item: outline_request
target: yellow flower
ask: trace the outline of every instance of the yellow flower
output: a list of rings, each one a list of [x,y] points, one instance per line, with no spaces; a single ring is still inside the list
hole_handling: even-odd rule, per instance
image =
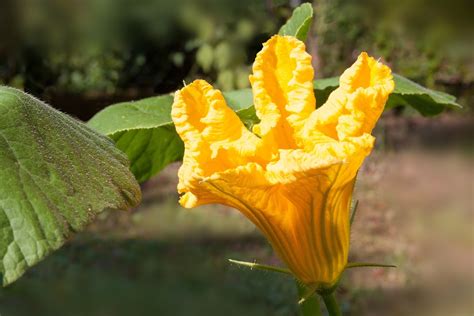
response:
[[[317,108],[313,88],[314,71],[311,65],[311,56],[306,53],[304,43],[290,36],[272,36],[257,55],[250,78],[257,115],[261,121],[252,131],[247,130],[238,117],[226,104],[221,92],[202,80],[197,80],[176,92],[171,114],[177,130],[185,145],[183,164],[179,171],[178,191],[183,194],[179,203],[188,208],[210,203],[220,203],[238,209],[262,231],[280,257],[298,279],[308,285],[329,286],[334,285],[347,263],[349,244],[349,210],[356,174],[366,156],[371,152],[374,142],[371,132],[383,109],[386,101],[394,86],[390,69],[365,53],[360,54],[356,62],[341,75],[339,88],[332,92],[325,104]]]

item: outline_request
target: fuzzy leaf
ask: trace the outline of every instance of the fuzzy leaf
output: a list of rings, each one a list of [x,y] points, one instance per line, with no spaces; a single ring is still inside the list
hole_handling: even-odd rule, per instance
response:
[[[18,279],[27,269],[64,244],[73,232],[81,231],[95,216],[106,208],[125,209],[137,205],[141,197],[140,188],[128,168],[128,162],[124,154],[115,148],[112,142],[76,120],[50,107],[44,103],[16,89],[0,86],[0,271],[2,284],[6,285]]]

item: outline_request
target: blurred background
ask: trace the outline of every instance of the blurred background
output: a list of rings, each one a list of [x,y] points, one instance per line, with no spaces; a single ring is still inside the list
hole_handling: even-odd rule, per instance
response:
[[[318,78],[338,75],[351,64],[360,51],[364,50],[388,63],[394,71],[426,86],[453,94],[464,107],[459,112],[448,111],[434,118],[423,118],[411,110],[398,108],[385,113],[377,129],[377,150],[369,159],[360,173],[355,197],[361,202],[352,237],[351,260],[395,263],[398,269],[360,269],[346,273],[339,294],[346,315],[474,315],[474,168],[473,164],[474,108],[474,23],[471,16],[474,9],[467,0],[436,1],[415,0],[381,1],[315,0],[315,19],[307,43]],[[302,1],[270,0],[188,0],[69,0],[1,0],[0,8],[0,84],[17,87],[82,120],[87,120],[104,107],[113,103],[172,92],[196,78],[205,78],[223,90],[247,87],[251,63],[264,41],[274,34]],[[296,315],[296,292],[292,280],[262,272],[248,271],[229,265],[227,258],[280,264],[263,238],[238,212],[219,206],[207,206],[190,211],[178,208],[176,188],[177,163],[143,186],[145,199],[139,208],[130,212],[107,212],[85,232],[78,235],[66,246],[29,271],[24,277],[6,289],[0,289],[0,312],[2,316],[23,315]]]

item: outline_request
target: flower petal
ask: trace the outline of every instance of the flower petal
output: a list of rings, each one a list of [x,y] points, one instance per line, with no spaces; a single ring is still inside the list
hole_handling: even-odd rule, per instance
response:
[[[354,92],[360,88],[373,88],[377,90],[382,94],[387,95],[391,93],[394,87],[390,68],[380,62],[369,56],[366,52],[362,52],[358,57],[355,63],[342,74],[340,78],[340,87],[349,92]]]
[[[259,138],[247,130],[234,111],[227,106],[221,92],[212,88],[208,83],[202,80],[197,80],[176,92],[172,112],[172,117],[177,131],[185,145],[185,153],[183,159],[183,165],[180,169],[179,174],[180,182],[178,188],[180,192],[186,192],[202,178],[217,172],[229,169],[250,162],[264,163],[264,159],[269,159],[271,152],[262,147],[262,143]],[[191,202],[195,198],[189,197]]]
[[[340,87],[331,93],[326,103],[311,114],[310,118],[307,121],[302,134],[305,141],[305,147],[310,147],[319,142],[325,139],[321,134],[336,140],[344,140],[350,137],[355,137],[360,136],[366,133],[370,134],[382,112],[389,94],[394,90],[394,84],[391,73],[390,68],[370,57],[365,53],[361,53],[355,63],[343,73],[340,79]]]
[[[311,56],[306,52],[304,43],[291,36],[282,36],[276,35],[263,44],[263,48],[257,55],[253,67],[253,73],[250,77],[257,116],[261,119],[261,123],[254,127],[254,132],[260,136],[274,147],[282,149],[287,148],[296,148],[300,142],[297,135],[311,113],[315,108],[315,101],[312,81],[314,76],[314,72],[311,63]]]
[[[373,145],[373,137],[367,134],[346,142],[322,143],[315,147],[313,152],[308,153],[300,149],[292,150],[280,150],[279,160],[268,163],[265,167],[253,162],[217,173],[202,179],[196,187],[191,189],[192,197],[196,194],[199,204],[210,203],[221,203],[238,209],[258,227],[270,242],[277,253],[299,279],[307,284],[317,282],[330,285],[337,279],[346,264],[349,244],[349,208],[355,176],[366,155],[370,152]]]
[[[302,149],[290,150],[280,150],[279,160],[268,164],[266,168],[266,176],[272,184],[285,184],[294,182],[301,178],[310,176],[312,172],[338,164],[350,164],[353,172],[344,178],[340,178],[339,181],[350,181],[355,175],[363,160],[372,150],[375,138],[368,134],[357,137],[352,137],[343,142],[335,141],[322,142],[314,145],[311,151],[306,151]]]

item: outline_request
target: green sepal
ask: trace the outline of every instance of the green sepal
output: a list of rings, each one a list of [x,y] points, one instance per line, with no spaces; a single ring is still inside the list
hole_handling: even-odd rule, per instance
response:
[[[356,200],[353,207],[351,214],[350,221],[350,226],[352,227],[356,214],[358,208],[359,202],[359,200]]]
[[[396,265],[388,264],[373,263],[365,262],[354,262],[352,263],[348,263],[345,268],[346,269],[354,268],[367,267],[390,268],[397,268],[397,266]]]
[[[241,261],[230,259],[228,259],[229,262],[245,267],[250,268],[251,270],[255,269],[260,270],[274,272],[288,275],[293,276],[293,275],[289,269],[278,267],[249,262]]]
[[[296,280],[296,283],[300,300],[298,305],[299,305],[300,316],[321,316],[320,298],[315,294],[314,290],[311,295],[307,297],[307,287],[300,282],[301,281]]]
[[[300,299],[298,302],[299,306],[303,304],[315,294],[317,293],[318,287],[315,285],[309,285],[309,286],[304,284],[298,280],[297,281],[297,282],[300,294]]]

